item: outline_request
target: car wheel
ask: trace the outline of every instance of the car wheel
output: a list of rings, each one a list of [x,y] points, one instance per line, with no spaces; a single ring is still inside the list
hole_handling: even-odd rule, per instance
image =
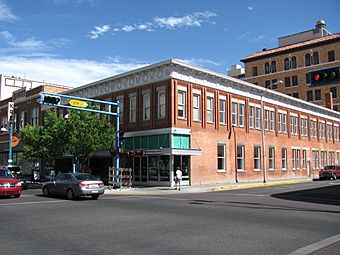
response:
[[[97,194],[93,195],[91,195],[92,199],[94,200],[98,199],[99,195]]]
[[[21,194],[18,194],[14,195],[14,198],[18,198],[22,195]]]
[[[49,190],[48,187],[44,186],[46,187],[43,187],[43,194],[46,198],[47,197],[51,194],[49,194]]]
[[[66,195],[67,195],[67,199],[72,200],[76,199],[75,198],[75,197],[74,193],[72,189],[68,189]]]

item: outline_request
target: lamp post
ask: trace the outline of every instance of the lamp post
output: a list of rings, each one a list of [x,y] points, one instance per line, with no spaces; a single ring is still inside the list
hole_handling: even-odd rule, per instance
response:
[[[269,85],[261,94],[260,100],[261,108],[261,113],[262,117],[261,122],[262,140],[262,144],[263,160],[263,183],[265,183],[267,182],[267,178],[266,174],[267,170],[266,159],[266,148],[265,129],[265,114],[264,103],[263,98],[264,100],[264,95],[267,91],[270,88],[274,85],[284,84],[283,83],[281,80],[278,81]]]

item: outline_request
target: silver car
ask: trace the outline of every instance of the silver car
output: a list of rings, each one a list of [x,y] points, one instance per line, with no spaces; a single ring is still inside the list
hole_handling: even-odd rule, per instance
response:
[[[54,178],[56,179],[43,183],[42,187],[42,191],[44,196],[57,195],[65,196],[71,200],[81,196],[90,196],[94,199],[97,199],[99,196],[104,194],[104,184],[102,181],[98,180],[93,176],[88,174],[82,173],[61,173]]]

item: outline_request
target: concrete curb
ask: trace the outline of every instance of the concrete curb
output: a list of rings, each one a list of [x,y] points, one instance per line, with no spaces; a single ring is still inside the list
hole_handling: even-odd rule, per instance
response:
[[[283,185],[292,184],[309,182],[313,182],[313,180],[289,180],[287,181],[276,181],[264,183],[253,183],[237,185],[224,186],[222,187],[214,188],[210,189],[214,191],[219,191],[237,189],[243,189],[257,187],[261,187],[277,185]]]

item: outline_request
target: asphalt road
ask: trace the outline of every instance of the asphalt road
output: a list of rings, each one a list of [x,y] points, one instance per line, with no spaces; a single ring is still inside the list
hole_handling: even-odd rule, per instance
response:
[[[62,198],[44,198],[39,190],[26,190],[19,199],[0,199],[1,226],[0,231],[0,254],[35,254],[65,255],[72,254],[160,254],[164,255],[171,254],[289,254],[304,247],[313,245],[314,249],[308,250],[314,254],[330,254],[339,248],[337,240],[340,233],[340,181],[322,181],[318,182],[203,193],[183,194],[174,190],[174,194],[137,196],[132,194],[128,196],[117,195],[105,195],[96,201],[86,198],[74,201],[69,201]],[[333,240],[332,245],[324,248],[324,240]]]

